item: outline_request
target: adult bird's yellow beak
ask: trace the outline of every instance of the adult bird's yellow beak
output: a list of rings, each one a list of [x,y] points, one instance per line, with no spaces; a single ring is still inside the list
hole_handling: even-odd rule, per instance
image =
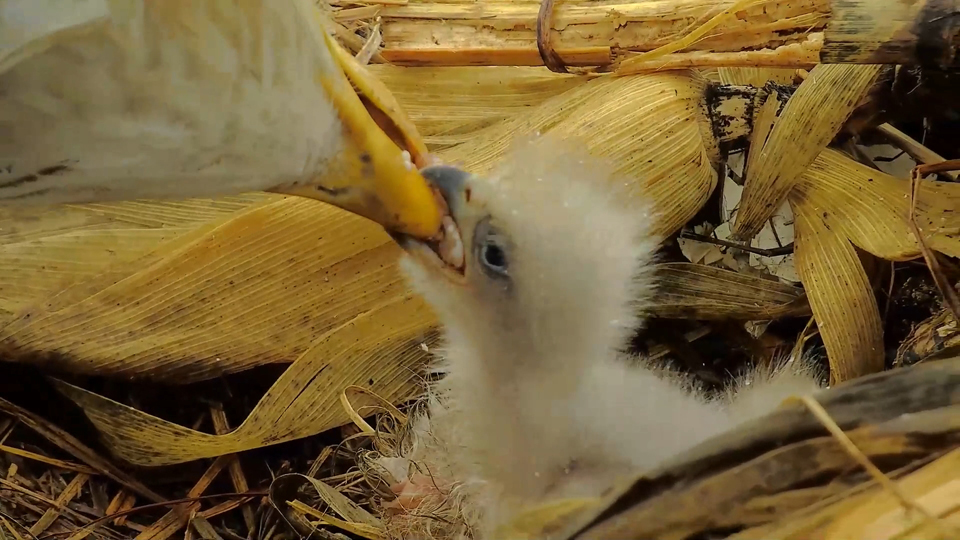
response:
[[[15,208],[142,199],[214,197],[252,191],[271,191],[322,200],[373,220],[390,231],[428,240],[440,232],[444,206],[417,170],[426,164],[426,147],[387,89],[326,32],[329,22],[313,0],[122,0],[66,3],[35,0],[0,0],[0,27],[0,206]]]
[[[316,82],[323,87],[338,113],[343,126],[342,140],[344,145],[333,162],[307,184],[281,186],[271,191],[321,200],[377,222],[387,230],[425,239],[435,237],[439,231],[444,210],[441,201],[418,170],[425,165],[427,150],[412,123],[404,114],[387,88],[327,33],[322,32],[325,43],[339,69],[320,72]]]

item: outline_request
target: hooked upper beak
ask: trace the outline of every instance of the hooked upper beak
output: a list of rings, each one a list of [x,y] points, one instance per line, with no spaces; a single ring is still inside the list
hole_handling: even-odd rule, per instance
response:
[[[421,173],[428,183],[439,192],[454,219],[467,201],[467,190],[470,173],[449,165],[434,165],[421,170]]]
[[[375,221],[390,232],[400,233],[423,240],[437,238],[446,209],[418,169],[426,165],[427,152],[412,123],[403,113],[389,91],[330,36],[321,32],[338,68],[317,75],[318,83],[323,86],[339,115],[343,126],[343,147],[335,162],[306,184],[278,187],[271,191],[321,200]]]
[[[450,214],[443,217],[441,221],[442,229],[440,234],[436,239],[424,240],[401,234],[392,234],[393,238],[407,253],[449,273],[458,274],[458,278],[463,276],[465,260],[464,244],[460,227],[456,220],[465,207],[465,203],[469,201],[469,173],[455,167],[446,165],[436,165],[421,169],[421,174],[442,199]]]

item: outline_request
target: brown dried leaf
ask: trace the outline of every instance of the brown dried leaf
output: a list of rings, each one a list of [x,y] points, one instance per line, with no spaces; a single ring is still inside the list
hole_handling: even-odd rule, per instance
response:
[[[657,265],[658,290],[650,311],[651,315],[664,318],[765,320],[786,317],[809,315],[810,310],[801,289],[779,282],[729,270],[691,263],[668,263]]]
[[[206,434],[158,418],[64,382],[56,381],[58,388],[81,407],[103,436],[105,442],[116,455],[136,465],[154,466],[177,463],[238,452],[309,436],[348,422],[349,418],[339,402],[340,391],[351,384],[361,384],[391,402],[398,402],[411,396],[417,388],[418,379],[414,375],[422,365],[425,347],[431,347],[437,335],[429,331],[435,319],[419,297],[407,295],[383,301],[373,309],[349,319],[324,334],[283,373],[260,400],[242,424],[233,431],[223,435]],[[359,395],[355,401],[363,402],[366,397]],[[355,403],[357,407],[373,403]]]

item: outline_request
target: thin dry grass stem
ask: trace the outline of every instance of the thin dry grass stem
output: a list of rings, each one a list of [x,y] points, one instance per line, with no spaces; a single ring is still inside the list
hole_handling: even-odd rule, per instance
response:
[[[947,161],[943,157],[928,148],[905,133],[888,123],[883,123],[876,129],[882,134],[896,147],[904,151],[913,159],[922,164],[933,164]],[[944,171],[942,172],[956,181],[960,176],[957,171]]]
[[[81,464],[66,461],[41,455],[29,451],[0,444],[0,452],[2,452],[48,465],[61,469],[91,475],[97,475],[102,474],[97,470]]]
[[[960,322],[960,297],[950,280],[946,276],[941,268],[936,253],[928,246],[922,231],[916,220],[916,204],[921,184],[921,179],[924,175],[942,171],[960,169],[960,160],[953,160],[936,164],[922,165],[914,168],[911,177],[911,197],[908,223],[917,241],[921,252],[936,285],[944,299],[946,305],[956,320]]]
[[[42,502],[51,507],[64,511],[73,512],[63,505],[39,493],[35,492],[20,485],[4,478],[0,478],[0,484],[6,488],[19,493],[37,501]]]
[[[46,420],[0,397],[0,411],[14,417],[48,441],[104,475],[114,480],[140,495],[154,502],[160,502],[164,500],[162,496],[154,492],[128,474],[101,457],[74,437],[60,428]]]
[[[10,435],[12,434],[16,426],[17,420],[14,418],[6,418],[0,426],[0,433],[2,433],[2,436],[0,436],[0,445],[5,444]]]
[[[81,494],[83,488],[91,476],[84,473],[78,473],[70,482],[58,496],[56,502],[59,507],[66,508],[71,501]],[[36,537],[45,531],[59,518],[62,511],[58,508],[49,508],[30,529],[30,533]]]
[[[191,502],[173,506],[170,511],[137,536],[135,540],[166,540],[188,525],[190,513],[199,510],[200,502]],[[193,498],[201,496],[221,472],[230,462],[231,455],[225,455],[215,459],[196,483],[188,492],[187,496]]]
[[[353,392],[366,395],[378,402],[381,407],[401,423],[406,423],[407,417],[397,407],[374,392],[362,387],[354,385],[350,385],[341,392],[340,399],[341,404],[352,422],[365,433],[374,436],[378,431],[368,424],[352,405],[348,396],[348,392]]]
[[[7,531],[17,540],[24,540],[24,536],[20,535],[16,528],[4,517],[0,517],[0,522],[2,522]],[[36,539],[35,535],[30,538]],[[29,535],[29,531],[27,531]]]
[[[320,469],[334,452],[334,448],[330,446],[325,446],[317,457],[311,464],[309,470],[308,468],[307,476],[314,478],[316,478],[320,470]]]
[[[339,22],[343,22],[356,21],[375,18],[379,15],[381,8],[375,5],[369,5],[358,7],[341,9],[333,12],[333,19]]]
[[[923,517],[925,521],[940,532],[943,538],[953,540],[960,539],[960,531],[931,514],[924,508],[906,496],[895,482],[885,474],[874,464],[870,460],[842,430],[818,401],[810,395],[792,397],[786,401],[799,400],[831,434],[840,444],[843,449],[869,473],[873,479],[881,485],[883,489],[890,493],[906,509],[916,511]]]
[[[758,0],[739,0],[720,12],[682,38],[647,52],[628,58],[621,63],[617,70],[629,71],[631,67],[643,62],[647,62],[682,50],[703,39],[712,30],[729,17],[752,4]]]
[[[204,510],[195,513],[196,517],[204,519],[210,519],[244,506],[254,498],[239,498],[221,503]]]
[[[228,471],[231,478],[232,485],[237,492],[244,492],[249,491],[249,484],[245,475],[237,454],[232,454],[229,458]],[[210,407],[210,414],[214,429],[218,435],[223,435],[232,431],[223,407],[219,404]],[[243,506],[241,510],[248,534],[252,534],[256,527],[256,523],[254,515],[253,508],[244,503],[248,501],[239,501]]]
[[[802,357],[803,349],[809,339],[810,339],[819,333],[819,331],[816,327],[816,318],[811,316],[803,329],[799,335],[791,351],[790,357],[799,361]]]
[[[355,471],[350,471],[340,474],[330,476],[322,479],[323,482],[331,485],[335,484],[339,482],[347,482],[351,481],[355,478],[362,474],[359,470]]]
[[[86,537],[99,527],[104,525],[110,520],[153,509],[174,507],[180,505],[200,502],[211,499],[235,497],[245,499],[250,497],[265,496],[269,494],[264,491],[253,491],[245,493],[224,493],[213,495],[202,495],[194,497],[189,497],[144,505],[130,508],[103,516],[96,519],[77,529],[67,540],[79,540]],[[211,508],[217,508],[217,506]]]

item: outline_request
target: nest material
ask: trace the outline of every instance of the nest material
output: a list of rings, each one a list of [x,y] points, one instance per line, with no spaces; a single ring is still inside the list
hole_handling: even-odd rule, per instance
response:
[[[655,470],[624,483],[603,500],[554,502],[528,511],[500,531],[503,538],[588,539],[650,539],[726,538],[739,540],[829,538],[957,537],[956,510],[960,502],[960,492],[955,486],[960,477],[960,422],[956,421],[960,397],[960,356],[864,377],[823,391],[814,397],[792,399],[772,413],[697,446]],[[435,509],[436,499],[427,499],[425,508]]]
[[[762,420],[702,445],[660,469],[634,481],[603,501],[568,501],[532,512],[511,525],[512,537],[589,538],[657,538],[724,537],[749,539],[826,537],[839,539],[855,537],[890,538],[900,535],[928,537],[953,535],[951,510],[960,500],[953,485],[957,476],[955,400],[959,398],[952,389],[960,377],[960,361],[953,359],[861,378],[835,388],[817,397],[832,420],[817,419],[809,403],[795,403]],[[649,182],[665,207],[664,233],[672,233],[706,205],[716,181],[711,167],[721,160],[720,151],[705,135],[695,103],[703,82],[698,74],[660,74],[645,78],[593,81],[583,78],[561,76],[534,69],[498,68],[443,68],[414,71],[391,66],[374,66],[372,70],[383,80],[414,119],[432,149],[446,151],[452,157],[480,169],[492,163],[500,152],[498,142],[516,132],[546,126],[587,136],[593,143],[622,160],[624,169]],[[780,124],[781,142],[796,136],[812,163],[785,164],[778,159],[759,171],[767,178],[777,177],[786,167],[799,174],[801,195],[826,205],[838,200],[838,193],[849,197],[849,213],[834,214],[811,234],[818,240],[807,244],[839,250],[846,256],[838,267],[838,258],[826,256],[804,278],[806,288],[822,295],[816,313],[824,339],[844,347],[831,352],[831,361],[851,366],[845,377],[878,368],[879,325],[875,325],[880,309],[872,298],[878,277],[866,256],[851,244],[890,261],[917,257],[920,252],[906,225],[908,190],[899,188],[899,179],[875,172],[871,165],[858,165],[856,153],[824,150],[839,119],[830,114],[806,134],[787,123],[782,114],[787,96],[755,92],[748,102],[753,113],[740,112],[741,140],[765,144],[771,140],[775,122]],[[295,200],[269,200],[257,195],[220,200],[162,204],[136,203],[69,209],[57,224],[49,219],[33,233],[46,238],[78,224],[87,226],[83,237],[72,237],[67,246],[83,258],[63,257],[64,249],[52,244],[27,245],[16,231],[5,246],[27,253],[17,273],[6,276],[12,283],[29,284],[8,296],[4,323],[22,323],[6,327],[7,336],[19,330],[52,348],[63,346],[67,336],[58,325],[49,329],[17,319],[18,314],[37,315],[26,308],[44,304],[48,298],[89,298],[109,289],[120,301],[132,303],[141,293],[135,289],[137,274],[152,288],[157,287],[141,273],[149,268],[141,257],[157,248],[149,246],[154,235],[167,242],[171,225],[179,242],[194,241],[193,250],[210,256],[236,256],[236,262],[249,261],[232,249],[244,241],[254,241],[257,227],[243,227],[243,217],[267,216],[289,218],[289,230],[308,231],[349,220],[345,217],[330,218]],[[331,277],[332,299],[311,303],[324,309],[349,292],[349,302],[339,302],[360,313],[316,311],[305,314],[324,322],[354,320],[367,325],[360,334],[342,335],[340,328],[307,356],[326,362],[335,353],[351,366],[364,365],[361,381],[386,381],[393,386],[383,392],[396,402],[410,395],[415,384],[400,381],[397,371],[423,361],[419,350],[426,347],[416,338],[433,329],[436,322],[419,308],[412,317],[409,302],[383,302],[383,294],[372,297],[380,319],[362,315],[373,310],[351,293],[357,289],[372,289],[378,283],[385,264],[389,271],[391,248],[358,223],[339,228],[350,231],[319,246],[313,235],[284,235],[284,229],[263,218],[258,234],[294,239],[275,247],[270,257],[257,257],[248,275],[258,278],[253,281],[229,273],[203,283],[211,292],[212,316],[203,318],[214,326],[201,332],[206,339],[219,340],[212,348],[238,344],[252,364],[276,360],[277,350],[273,343],[261,350],[262,341],[244,342],[252,328],[238,324],[231,328],[216,325],[217,313],[238,311],[223,309],[222,299],[242,301],[245,313],[254,313],[266,333],[288,348],[296,340],[282,333],[275,319],[259,317],[263,313],[276,313],[303,295],[297,291],[279,293],[265,286],[262,297],[252,294],[237,295],[232,281],[270,283],[258,269],[274,267],[284,261],[307,260],[311,249],[324,254],[342,248],[358,268],[377,267],[377,271],[350,275],[350,289]],[[711,38],[694,43],[692,50],[625,64],[635,71],[673,66],[758,65],[772,61],[809,68],[817,53],[825,50],[820,30],[829,29],[822,13],[827,2],[794,3],[765,0],[745,11],[746,19],[724,21]],[[811,308],[800,288],[751,275],[697,264],[673,263],[663,270],[669,284],[660,316],[683,319],[750,319],[807,316]],[[422,521],[402,521],[412,514],[396,514],[392,520],[379,521],[311,482],[288,475],[277,478],[301,488],[312,486],[320,496],[312,496],[311,505],[325,507],[322,513],[300,501],[274,497],[275,506],[302,535],[314,534],[322,538],[338,538],[334,530],[346,530],[355,535],[375,539],[388,535],[445,538],[469,533],[456,509],[448,514],[451,493],[442,485],[419,507],[432,517],[432,527],[422,528]],[[496,19],[514,3],[488,3],[497,10],[493,19],[481,13],[477,18],[442,19],[431,15],[430,2],[352,6],[347,2],[334,2],[348,7],[336,12],[337,35],[358,52],[376,62],[397,53],[397,30],[403,26],[474,25],[479,31],[504,38],[503,44],[521,35],[526,49],[520,53],[526,64],[539,63],[531,25],[502,25]],[[41,531],[57,519],[56,526],[89,524],[91,519],[56,506],[90,494],[105,476],[128,489],[119,490],[108,508],[95,507],[105,515],[134,506],[133,493],[140,493],[140,503],[165,499],[107,461],[72,443],[67,450],[80,465],[13,448],[4,450],[53,467],[66,467],[74,477],[56,482],[49,503],[35,497],[22,499],[23,491],[10,485],[30,485],[31,480],[9,471],[3,501],[14,501],[21,516],[33,515],[32,529]],[[321,396],[322,401],[303,400],[296,408],[278,398],[273,405],[299,421],[295,426],[265,416],[252,423],[267,427],[251,442],[201,452],[185,438],[149,436],[158,423],[124,423],[126,440],[142,438],[152,454],[142,453],[162,463],[171,461],[172,449],[183,452],[174,461],[229,451],[238,451],[306,435],[358,416],[344,413],[336,407],[337,389],[347,380],[339,378],[327,385],[312,386],[295,397]],[[385,488],[394,472],[375,466],[378,457],[401,455],[397,442],[406,417],[391,411],[389,417],[400,422],[400,428],[374,430],[363,422],[359,439],[373,440],[376,453],[357,453],[359,471],[340,472],[325,480],[340,492],[379,511],[397,495]],[[613,28],[621,38],[632,32],[633,40],[615,55],[619,61],[669,43],[692,28],[686,19],[702,22],[724,7],[707,2],[691,2],[685,14],[661,14],[655,23],[602,19],[596,28]],[[807,109],[830,113],[840,110],[822,101],[840,102],[844,111],[864,102],[856,102],[873,75],[870,68],[823,66],[807,79],[823,81],[822,72],[854,74],[854,85],[846,77],[835,77],[836,87],[817,90]],[[937,186],[930,181],[926,199],[921,192],[919,209],[930,227],[922,224],[934,248],[956,253],[955,235],[949,234],[950,221],[941,232],[934,225],[959,199],[953,185]],[[955,342],[956,319],[945,312],[917,328],[905,345],[916,344],[908,363]],[[153,362],[153,354],[172,355],[169,343],[161,348],[154,343],[156,332],[136,327],[127,334],[137,340],[123,343],[142,354],[144,370],[161,371],[196,356],[196,349],[176,350],[170,363]],[[705,73],[711,80],[762,87],[770,80],[789,85],[797,78],[797,70],[721,67],[718,72]],[[592,15],[576,2],[560,2],[557,11],[554,44],[561,57],[569,58],[570,42],[587,35],[576,17]],[[99,328],[136,322],[111,301],[102,317],[78,304],[67,303],[40,315],[47,318],[79,318]],[[249,514],[250,506],[223,504],[191,517],[172,512],[143,532],[173,534],[188,522],[202,536],[211,537],[207,517],[239,507]],[[443,64],[443,59],[476,64],[478,56],[467,49],[461,39],[445,53],[415,51],[413,62]],[[172,242],[151,255],[168,263],[158,277],[176,284],[182,280],[180,243]],[[922,163],[943,159],[890,125],[877,128]],[[77,364],[89,367],[96,361],[114,357],[102,354],[101,332],[90,332],[75,350]],[[855,275],[858,301],[851,312],[849,295],[838,300],[816,289],[818,282],[833,282]],[[758,15],[769,15],[786,8],[794,9],[796,18],[790,20],[792,33],[750,26]],[[203,492],[219,472],[227,469],[244,477],[238,461],[232,457],[214,461],[189,493]],[[90,246],[120,250],[120,264],[105,276],[100,254]],[[184,317],[154,313],[175,337],[181,335]],[[369,35],[360,40],[348,27],[361,18],[383,16],[367,27]],[[306,348],[316,334],[309,327],[292,323],[288,326]],[[736,39],[725,41],[729,36],[765,40],[758,50],[739,51]],[[872,475],[857,456],[865,456],[884,474],[898,483],[894,487]],[[629,2],[634,17],[646,17],[657,2]],[[212,238],[203,229],[220,219],[230,222],[218,231],[221,241],[204,243]],[[107,232],[128,230],[132,222],[144,228],[135,235],[127,233],[122,244]],[[508,63],[510,51],[481,57],[481,63]],[[921,77],[900,96],[927,95]],[[319,378],[319,370],[296,375],[291,369],[288,379],[310,381]],[[856,447],[855,451],[827,427],[835,425],[844,431]],[[338,451],[323,452],[307,475],[314,477],[326,458]],[[526,2],[516,13],[536,16],[537,2]],[[656,99],[660,90],[677,98],[664,108]],[[667,143],[661,132],[679,133],[683,144]],[[407,297],[403,286],[388,289],[394,300]],[[869,6],[867,2],[849,2],[843,9],[854,10]],[[65,283],[75,285],[75,295],[59,295]],[[385,342],[375,327],[386,327],[394,333]],[[419,10],[426,18],[416,22],[404,10]],[[450,43],[443,41],[454,34],[436,34],[439,50]],[[278,525],[274,522],[263,533],[263,538],[273,538]],[[882,189],[861,193],[868,180],[875,186],[882,183]],[[358,237],[364,237],[357,249],[343,247]],[[124,537],[119,532],[103,529],[104,537]],[[434,474],[413,465],[407,473]],[[58,268],[61,272],[36,272],[35,267]],[[221,261],[221,268],[235,270],[240,265]],[[382,324],[385,308],[390,310],[391,324]],[[323,415],[322,423],[297,411]],[[670,181],[679,175],[687,182],[682,186]],[[0,519],[6,531],[19,528]],[[730,49],[713,51],[709,49],[719,43]],[[804,330],[798,341],[801,346],[810,333]],[[896,17],[889,17],[892,26],[904,22]],[[371,52],[381,41],[381,31],[385,48]],[[610,51],[601,51],[599,57],[612,59]],[[366,477],[369,489],[356,487]],[[589,66],[595,57],[580,55]],[[918,120],[922,113],[916,111],[908,120]],[[702,327],[687,335],[703,335]],[[641,112],[647,115],[645,123],[637,119]],[[297,319],[305,315],[298,303]],[[226,438],[228,429],[215,430]],[[278,390],[294,388],[279,383]],[[94,371],[101,373],[105,366],[99,364]],[[22,420],[28,417],[6,411]],[[337,368],[337,375],[351,371]],[[247,491],[237,483],[236,491]],[[183,338],[178,343],[193,344]],[[106,421],[100,428],[112,427]],[[868,122],[859,129],[870,129]]]
[[[960,356],[860,378],[817,394],[816,401],[786,403],[772,414],[702,444],[617,491],[553,538],[649,538],[680,539],[710,535],[744,540],[766,538],[893,538],[902,535],[931,538],[941,537],[946,530],[955,538],[955,511],[960,499],[957,489],[960,430],[957,413],[960,400]],[[866,459],[877,468],[863,467]]]

